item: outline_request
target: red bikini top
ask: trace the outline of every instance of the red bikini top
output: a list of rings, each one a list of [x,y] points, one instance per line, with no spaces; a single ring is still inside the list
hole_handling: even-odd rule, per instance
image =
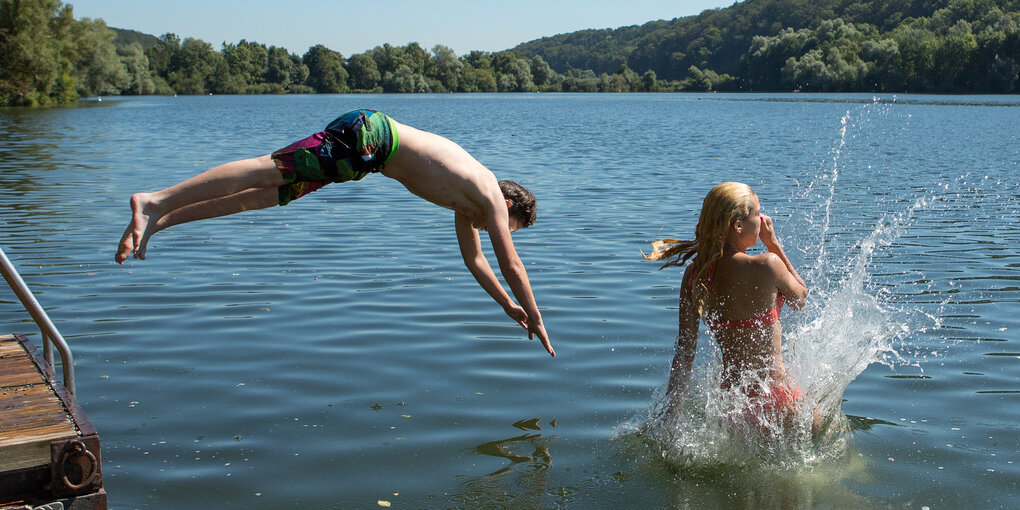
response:
[[[782,293],[777,291],[776,303],[771,309],[759,315],[747,319],[727,321],[709,318],[704,319],[706,323],[710,328],[717,329],[739,329],[754,328],[766,326],[773,324],[779,321],[780,315],[784,301]],[[716,263],[714,260],[708,269],[708,279],[707,286],[710,290],[714,275]],[[693,272],[691,272],[691,278],[685,283],[691,287],[693,283]]]

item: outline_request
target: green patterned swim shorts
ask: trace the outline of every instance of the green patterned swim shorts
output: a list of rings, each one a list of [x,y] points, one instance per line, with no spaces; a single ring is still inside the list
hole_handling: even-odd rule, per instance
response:
[[[293,143],[273,153],[272,156],[286,183],[279,187],[279,204],[284,205],[330,183],[363,179],[368,173],[379,172],[398,149],[398,134],[391,118],[375,111],[362,109],[347,112],[330,123],[323,131]]]

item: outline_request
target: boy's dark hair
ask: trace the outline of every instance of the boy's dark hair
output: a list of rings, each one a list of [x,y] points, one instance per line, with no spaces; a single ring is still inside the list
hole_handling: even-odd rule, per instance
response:
[[[520,223],[522,229],[530,226],[535,222],[536,216],[536,200],[530,191],[513,181],[509,180],[503,180],[498,182],[504,197],[512,202],[509,212],[510,215],[516,217]]]

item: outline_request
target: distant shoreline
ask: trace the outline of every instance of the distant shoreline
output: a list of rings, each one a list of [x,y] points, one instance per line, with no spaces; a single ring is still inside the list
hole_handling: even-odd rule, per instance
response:
[[[129,95],[189,95],[222,94],[560,92],[569,93],[668,92],[760,92],[909,93],[932,94],[1020,94],[1020,17],[1015,0],[991,0],[979,3],[915,0],[892,3],[781,0],[747,1],[692,16],[614,29],[588,30],[537,39],[500,52],[473,51],[461,56],[442,44],[427,50],[414,41],[399,47],[388,43],[348,57],[319,44],[299,56],[283,48],[244,40],[215,47],[207,42],[170,33],[157,37],[131,30],[108,28],[102,19],[67,20],[71,11],[28,3],[0,22],[0,99],[0,105],[41,106],[72,103],[82,97]],[[54,31],[60,25],[72,25],[74,29]]]

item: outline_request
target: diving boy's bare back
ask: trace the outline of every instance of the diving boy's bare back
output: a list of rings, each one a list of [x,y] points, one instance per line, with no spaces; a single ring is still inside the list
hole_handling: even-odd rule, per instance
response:
[[[397,123],[401,147],[380,172],[384,175],[399,181],[410,191],[423,199],[471,218],[475,228],[485,227],[490,212],[502,209],[505,217],[506,212],[496,176],[460,146],[444,137]]]
[[[506,197],[493,173],[457,144],[443,137],[386,119],[394,133],[394,152],[377,171],[400,182],[412,193],[432,203],[454,211],[456,233],[464,263],[482,288],[504,309],[505,313],[527,330],[530,338],[537,336],[549,354],[556,356],[547,335],[523,264],[516,251],[511,236],[512,231],[527,226],[526,219],[509,213],[515,204]],[[135,194],[131,197],[132,218],[121,240],[115,259],[120,264],[130,256],[144,260],[149,237],[154,233],[177,224],[281,204],[279,189],[288,186],[277,159],[267,156],[224,164],[161,191]],[[504,290],[482,252],[478,229],[487,230],[502,274],[517,302]]]

